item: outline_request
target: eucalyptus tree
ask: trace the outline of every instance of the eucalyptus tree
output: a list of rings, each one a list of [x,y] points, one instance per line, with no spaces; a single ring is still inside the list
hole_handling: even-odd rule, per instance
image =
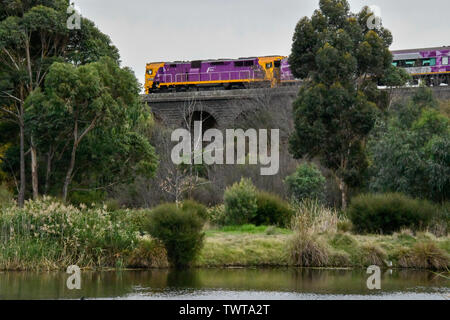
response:
[[[119,57],[117,49],[111,45],[110,39],[96,28],[93,23],[86,19],[82,18],[82,28],[78,30],[68,30],[67,25],[69,0],[3,0],[0,4],[0,116],[19,125],[20,139],[20,186],[18,196],[19,205],[23,205],[26,187],[25,164],[26,144],[30,146],[33,197],[38,197],[38,175],[37,171],[38,153],[35,135],[26,136],[25,119],[27,112],[25,102],[30,93],[43,86],[45,78],[51,65],[55,62],[70,62],[76,64],[81,64],[97,60],[102,56],[109,56],[118,61]]]
[[[101,170],[107,171],[112,167],[124,167],[121,172],[112,170],[111,174],[123,176],[130,176],[130,169],[150,175],[156,170],[156,157],[153,149],[145,138],[133,129],[133,122],[139,113],[145,113],[139,94],[139,85],[133,73],[128,68],[122,68],[111,58],[105,57],[96,62],[78,66],[68,63],[54,63],[50,68],[45,80],[44,90],[36,90],[29,97],[26,102],[33,110],[30,121],[34,121],[34,127],[41,131],[46,129],[53,130],[55,146],[60,140],[65,141],[69,148],[60,152],[67,152],[68,158],[62,183],[62,199],[66,201],[75,172],[77,155],[84,142],[89,139],[89,134],[97,130],[102,136],[91,136],[90,145],[85,148],[90,156],[97,153],[92,149],[99,148],[105,150],[109,148],[116,149],[97,155],[101,157],[98,161],[105,165]],[[41,122],[41,114],[48,115],[57,123],[48,127],[48,121]],[[104,162],[111,161],[110,165]]]
[[[297,100],[293,103],[295,130],[290,140],[290,151],[297,158],[319,158],[322,164],[333,172],[340,188],[343,208],[347,208],[348,188],[360,182],[362,172],[367,166],[365,147],[365,140],[373,127],[378,109],[384,107],[382,97],[376,85],[385,75],[392,65],[392,56],[389,50],[392,39],[391,33],[380,25],[373,29],[367,21],[374,14],[366,7],[356,14],[352,13],[347,0],[320,0],[319,7],[310,18],[304,17],[297,24],[293,38],[292,52],[289,59],[293,74],[298,78],[304,79],[304,84],[300,90]]]

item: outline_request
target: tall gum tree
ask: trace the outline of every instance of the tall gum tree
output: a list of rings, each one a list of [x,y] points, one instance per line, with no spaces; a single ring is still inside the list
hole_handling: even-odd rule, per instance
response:
[[[31,130],[27,130],[25,120],[27,112],[25,102],[30,93],[43,86],[44,80],[52,63],[65,61],[78,65],[98,60],[101,56],[109,56],[118,61],[119,57],[117,49],[111,45],[110,39],[99,31],[91,21],[83,18],[81,30],[68,30],[67,25],[69,0],[3,0],[0,4],[0,118],[12,121],[19,126],[20,162],[20,179],[18,197],[18,202],[21,207],[24,203],[26,187],[25,157],[28,152],[31,156],[31,165],[33,197],[37,197],[39,193],[38,186],[38,174],[37,167],[39,154],[36,144],[36,140]],[[29,152],[24,150],[29,146]]]
[[[332,171],[340,188],[343,208],[347,207],[349,187],[357,185],[360,181],[362,172],[367,168],[367,162],[365,148],[367,137],[374,125],[377,112],[386,107],[382,94],[377,88],[377,84],[392,67],[392,56],[389,50],[392,40],[392,34],[380,24],[376,29],[369,29],[367,21],[374,14],[366,7],[356,14],[352,13],[347,0],[320,0],[319,7],[310,18],[304,17],[297,24],[293,38],[292,50],[289,60],[294,75],[298,78],[304,79],[304,83],[293,106],[295,130],[290,139],[290,152],[297,158],[318,158],[324,166]]]

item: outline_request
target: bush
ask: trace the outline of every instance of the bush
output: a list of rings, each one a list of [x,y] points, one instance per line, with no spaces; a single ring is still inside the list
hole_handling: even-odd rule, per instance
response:
[[[222,203],[222,205],[218,205],[214,207],[210,208],[207,209],[208,217],[209,221],[214,225],[219,226],[224,226],[225,224],[226,218],[225,207]]]
[[[293,198],[297,200],[310,199],[317,199],[322,200],[324,197],[325,188],[325,184],[326,180],[320,171],[317,166],[311,163],[312,164],[302,164],[297,168],[295,173],[287,177],[284,181],[288,188],[289,193]]]
[[[290,207],[288,203],[281,199],[279,196],[265,192],[257,192],[257,212],[255,217],[250,222],[256,225],[275,225],[280,227],[284,227],[288,226],[293,215],[293,211]]]
[[[192,200],[185,200],[181,205],[182,210],[185,211],[191,211],[195,212],[204,220],[206,220],[208,216],[207,208],[203,205],[196,202]]]
[[[404,228],[409,228],[415,231],[426,228],[433,217],[437,212],[436,206],[425,200],[419,200],[413,199],[401,194],[394,193],[392,194],[371,194],[361,195],[353,199],[347,211],[348,216],[352,222],[356,231],[364,233],[378,233],[391,234],[399,231]]]
[[[257,203],[257,191],[251,180],[242,178],[240,182],[233,185],[226,189],[224,196],[225,212],[226,214],[224,224],[227,225],[241,225],[250,223],[256,216],[258,208]]]
[[[203,244],[204,234],[202,231],[204,223],[205,222],[198,210],[200,205],[190,202],[179,207],[175,204],[163,204],[154,209],[149,216],[147,226],[147,230],[151,236],[161,241],[165,246],[167,253],[167,257],[170,264],[175,267],[185,267],[195,260]]]

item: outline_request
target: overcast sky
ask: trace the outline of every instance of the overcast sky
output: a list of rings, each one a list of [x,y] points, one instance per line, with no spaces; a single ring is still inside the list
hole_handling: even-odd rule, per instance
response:
[[[109,35],[115,45],[119,48],[123,65],[131,67],[142,84],[144,79],[145,67],[146,62],[224,58],[231,58],[266,55],[290,55],[293,29],[300,18],[311,15],[318,6],[318,0],[130,0],[74,0],[75,4],[81,9],[82,15],[94,21],[101,31]],[[380,8],[384,26],[391,30],[394,36],[394,42],[391,49],[402,49],[450,45],[450,0],[349,0],[353,12],[359,11],[364,5],[374,5]]]

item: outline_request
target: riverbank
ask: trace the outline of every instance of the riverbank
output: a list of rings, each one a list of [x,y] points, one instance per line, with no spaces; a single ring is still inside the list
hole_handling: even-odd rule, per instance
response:
[[[324,245],[327,251],[326,262],[320,265],[310,265],[310,267],[339,268],[364,268],[374,264],[384,268],[415,269],[449,271],[450,266],[450,237],[444,237],[438,238],[429,233],[419,233],[415,235],[405,231],[391,236],[373,235],[355,235],[348,233],[321,234],[317,236],[316,241]],[[193,266],[201,268],[218,267],[293,267],[300,266],[291,260],[291,243],[295,234],[289,230],[270,227],[259,227],[245,226],[232,230],[222,229],[215,229],[207,230],[203,249]],[[166,268],[168,265],[163,248],[148,238],[142,240],[141,247],[135,251],[131,266],[141,268]]]
[[[363,236],[346,233],[317,235],[317,241],[326,245],[327,251],[326,263],[312,267],[341,268],[362,268],[372,265],[383,267],[439,270],[447,272],[450,267],[450,237],[437,238],[428,233],[421,233],[414,235],[407,233],[401,233],[390,236],[372,235]],[[207,230],[203,248],[193,267],[272,267],[299,266],[292,262],[290,245],[294,234],[288,230],[269,227],[259,227],[252,231],[235,231]],[[135,249],[124,251],[106,259],[99,250],[98,265],[93,260],[72,262],[68,259],[60,259],[44,246],[35,242],[27,244],[28,254],[22,246],[22,252],[0,252],[0,270],[51,270],[64,269],[68,264],[77,263],[83,268],[94,269],[115,267],[120,268],[169,268],[164,248],[146,236],[140,239]]]
[[[327,262],[319,267],[352,268],[361,268],[373,265],[378,265],[382,267],[447,270],[450,266],[449,254],[450,250],[450,237],[437,238],[428,233],[419,233],[415,235],[404,232],[389,236],[373,235],[361,236],[348,233],[322,234],[317,236],[316,241],[324,244],[328,252]],[[279,234],[266,234],[273,231],[268,227],[265,231],[258,233],[210,231],[207,238],[203,249],[196,265],[203,267],[232,266],[295,266],[290,257],[291,253],[290,241],[294,235],[287,230]]]
[[[145,269],[169,267],[164,247],[144,232],[143,224],[148,215],[148,210],[130,210],[108,211],[106,207],[91,208],[67,206],[48,198],[38,202],[27,202],[24,208],[11,207],[1,210],[0,270],[28,271],[57,270],[64,270],[70,265],[77,265],[83,269],[128,268],[140,268]],[[404,231],[390,235],[360,235],[342,232],[339,228],[323,228],[318,231],[294,232],[290,230],[271,227],[247,225],[236,227],[215,228],[207,224],[204,230],[205,235],[202,249],[192,267],[257,267],[278,266],[336,268],[362,268],[372,265],[383,267],[437,270],[448,272],[450,268],[450,236],[436,238],[432,233]]]

